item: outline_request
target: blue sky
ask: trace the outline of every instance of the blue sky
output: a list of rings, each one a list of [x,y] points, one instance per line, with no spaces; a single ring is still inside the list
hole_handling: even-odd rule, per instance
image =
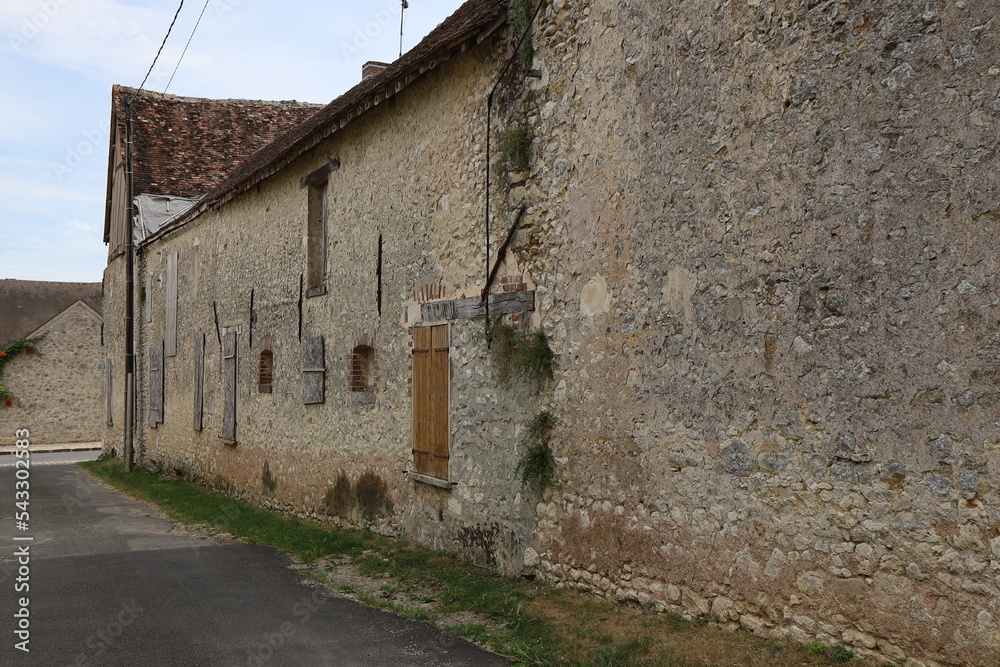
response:
[[[1,0],[0,5],[0,278],[92,282],[101,281],[107,251],[102,241],[106,185],[111,86],[116,83],[138,86],[153,60],[180,0]],[[394,60],[399,53],[400,0],[209,0],[198,28],[167,92],[183,96],[329,102],[360,80],[361,65],[368,60]],[[163,91],[205,4],[204,0],[186,0],[146,89]],[[463,0],[410,0],[406,11],[403,47],[408,50],[454,10]]]

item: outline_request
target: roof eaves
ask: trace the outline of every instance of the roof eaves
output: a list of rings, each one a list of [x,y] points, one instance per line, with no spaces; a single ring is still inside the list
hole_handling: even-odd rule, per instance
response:
[[[144,240],[140,245],[145,246],[179,228],[206,212],[216,210],[238,195],[284,168],[295,159],[356,119],[361,115],[399,92],[412,82],[451,58],[457,49],[463,53],[471,44],[478,44],[494,32],[506,19],[505,2],[494,0],[483,3],[497,11],[483,15],[485,20],[474,22],[452,38],[437,44],[429,54],[408,61],[408,56],[420,51],[433,32],[409,52],[382,71],[362,81],[326,106],[314,116],[285,133],[247,159],[243,166],[250,165],[256,156],[300,132],[329,109],[330,115],[290,143],[259,167],[251,167],[246,174],[239,174],[240,168],[217,188],[205,196],[204,200]],[[361,98],[356,103],[350,100],[354,96]],[[378,102],[371,103],[372,98],[380,98]],[[337,109],[338,104],[344,105],[344,109]]]
[[[165,110],[176,106],[211,109],[234,107],[238,109],[251,109],[259,107],[286,108],[293,110],[307,110],[316,113],[326,105],[286,100],[276,101],[244,99],[216,99],[180,96],[148,90],[140,90],[118,84],[114,84],[112,91],[105,215],[104,241],[109,243],[112,212],[113,208],[115,158],[126,140],[127,107],[130,101],[138,101],[136,116],[137,130],[143,130],[145,125],[155,125],[157,115]]]
[[[103,242],[110,243],[110,231],[113,200],[113,188],[114,166],[118,137],[118,98],[121,86],[114,84],[112,88],[111,116],[109,124],[109,150],[105,218]]]

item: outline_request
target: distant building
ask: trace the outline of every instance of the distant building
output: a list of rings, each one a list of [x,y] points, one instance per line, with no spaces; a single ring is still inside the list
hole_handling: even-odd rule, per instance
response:
[[[12,444],[16,429],[29,429],[31,443],[94,442],[102,440],[103,430],[102,420],[105,392],[102,382],[102,291],[100,283],[79,283],[6,280],[0,280],[0,350],[18,341],[43,335],[44,339],[37,344],[37,354],[21,354],[10,359],[3,368],[2,384],[16,398],[0,401],[0,444]]]

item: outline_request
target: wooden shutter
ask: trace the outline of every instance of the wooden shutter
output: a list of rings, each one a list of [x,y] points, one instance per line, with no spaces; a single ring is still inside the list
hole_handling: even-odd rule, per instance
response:
[[[153,428],[164,421],[163,409],[164,403],[164,345],[162,341],[149,348],[149,425]]]
[[[106,422],[108,426],[113,425],[113,384],[112,359],[105,359],[105,370],[106,380],[105,384],[106,400]]]
[[[194,348],[194,365],[193,427],[195,431],[201,431],[203,427],[204,375],[204,356],[205,342],[206,338],[204,333],[199,333],[195,335]]]
[[[450,392],[449,336],[448,325],[431,327],[414,327],[413,364],[413,406],[414,424],[413,445],[414,467],[416,472],[447,480],[450,441],[449,406]]]
[[[165,311],[165,356],[177,356],[177,307],[178,303],[177,272],[178,253],[174,251],[167,254]]]
[[[221,439],[230,442],[236,442],[236,395],[237,361],[236,353],[237,347],[236,332],[232,331],[224,334],[222,342],[222,382],[223,404],[222,426]]]
[[[323,336],[303,339],[302,344],[302,366],[303,398],[304,404],[312,404],[323,403],[325,399],[325,353]]]

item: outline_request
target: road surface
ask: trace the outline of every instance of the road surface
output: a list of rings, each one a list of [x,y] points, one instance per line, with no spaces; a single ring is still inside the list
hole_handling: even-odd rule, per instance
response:
[[[272,548],[228,543],[196,534],[160,516],[154,510],[99,483],[68,462],[95,457],[97,452],[32,454],[28,530],[19,530],[15,521],[17,473],[12,455],[0,458],[0,665],[84,666],[201,665],[291,666],[464,665],[479,667],[510,665],[509,661],[425,624],[414,622],[337,595],[292,571],[290,557]]]

